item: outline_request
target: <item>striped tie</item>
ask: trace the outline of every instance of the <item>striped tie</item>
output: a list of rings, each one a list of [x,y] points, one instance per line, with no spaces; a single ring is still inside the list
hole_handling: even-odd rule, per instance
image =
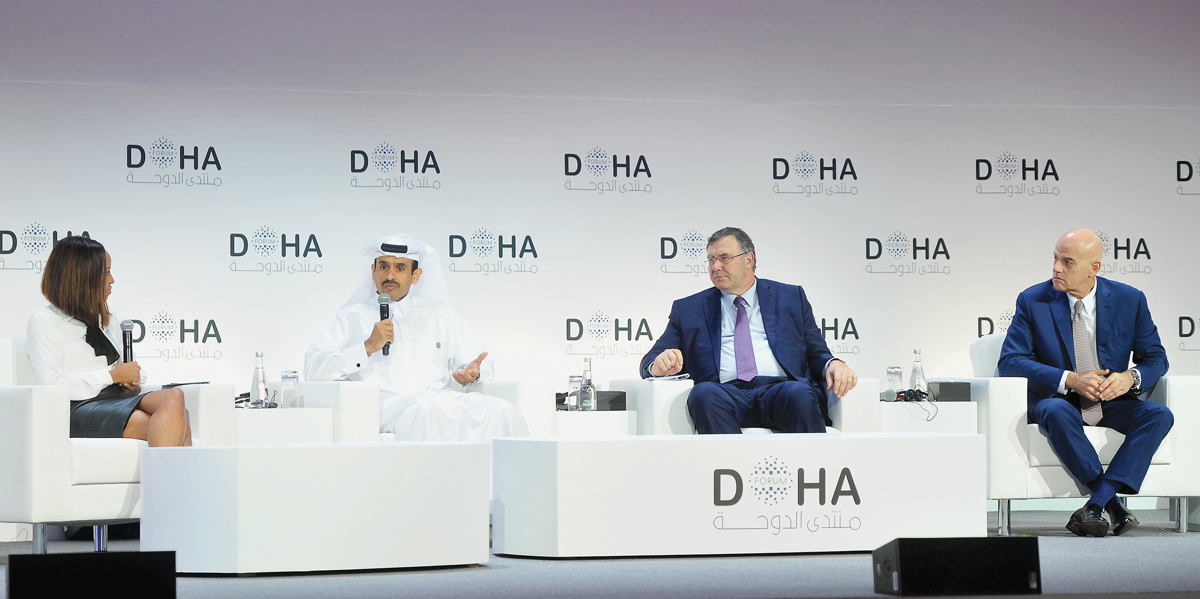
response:
[[[1097,369],[1083,313],[1083,300],[1077,300],[1075,304],[1074,315],[1072,322],[1073,339],[1076,357],[1076,372],[1083,373]],[[1101,402],[1089,399],[1080,395],[1079,400],[1083,420],[1086,425],[1095,426],[1101,419],[1103,415]]]

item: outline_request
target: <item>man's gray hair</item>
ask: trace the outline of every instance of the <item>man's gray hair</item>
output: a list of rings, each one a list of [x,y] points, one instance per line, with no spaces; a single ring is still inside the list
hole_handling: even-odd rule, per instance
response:
[[[751,252],[755,253],[754,262],[751,267],[756,270],[757,262],[757,255],[752,241],[748,235],[742,229],[734,227],[725,227],[715,232],[709,237],[706,247],[728,236],[733,236],[738,243],[741,253]]]

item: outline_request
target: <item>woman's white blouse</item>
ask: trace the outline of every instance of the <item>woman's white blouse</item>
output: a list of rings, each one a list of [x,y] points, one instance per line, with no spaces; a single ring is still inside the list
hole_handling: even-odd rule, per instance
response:
[[[85,341],[86,327],[83,323],[65,314],[56,307],[49,305],[35,312],[28,320],[26,346],[37,382],[41,385],[66,385],[69,389],[69,399],[80,400],[94,397],[103,389],[113,383],[106,356],[95,356],[95,350]],[[119,322],[114,317],[103,331],[120,351],[120,337],[114,335],[113,323]]]

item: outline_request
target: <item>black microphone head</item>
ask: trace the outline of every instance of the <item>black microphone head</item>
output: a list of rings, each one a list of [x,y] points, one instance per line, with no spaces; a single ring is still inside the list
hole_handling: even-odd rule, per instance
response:
[[[386,294],[379,294],[377,298],[378,304],[383,305],[388,305],[391,300],[390,296]]]
[[[120,322],[120,327],[123,332],[132,332],[134,325],[132,320],[127,319]]]

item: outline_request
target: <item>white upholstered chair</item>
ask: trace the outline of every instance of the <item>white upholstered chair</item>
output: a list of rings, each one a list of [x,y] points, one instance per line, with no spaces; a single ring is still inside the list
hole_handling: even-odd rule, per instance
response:
[[[626,392],[628,409],[636,411],[638,416],[638,435],[663,435],[696,434],[687,409],[687,398],[693,385],[691,380],[664,380],[628,379],[611,381],[609,389]],[[880,431],[879,392],[879,380],[872,378],[860,378],[856,387],[844,397],[838,398],[831,391],[827,394],[830,418],[833,423],[832,430],[844,432],[876,432]],[[771,433],[768,429],[746,428],[743,433]]]
[[[125,439],[69,439],[69,400],[66,386],[40,386],[35,383],[23,338],[0,338],[0,522],[33,523],[34,553],[46,553],[46,525],[96,525],[97,550],[103,550],[107,524],[136,521],[141,511],[139,452],[145,441]],[[192,385],[182,387],[196,446],[233,444],[233,386]]]
[[[999,531],[1002,536],[1011,533],[1011,499],[1082,497],[1091,492],[1068,473],[1052,449],[1043,431],[1027,420],[1027,379],[997,377],[997,365],[1005,335],[994,334],[982,337],[970,346],[974,378],[939,378],[930,380],[970,382],[973,400],[979,402],[979,430],[987,440],[988,496],[999,503]],[[1187,530],[1187,496],[1200,495],[1200,400],[1200,376],[1165,376],[1157,383],[1147,400],[1164,403],[1174,414],[1175,424],[1154,456],[1140,491],[1140,495],[1171,498],[1172,516],[1180,533]],[[1085,427],[1085,432],[1106,467],[1125,436],[1109,428]]]

